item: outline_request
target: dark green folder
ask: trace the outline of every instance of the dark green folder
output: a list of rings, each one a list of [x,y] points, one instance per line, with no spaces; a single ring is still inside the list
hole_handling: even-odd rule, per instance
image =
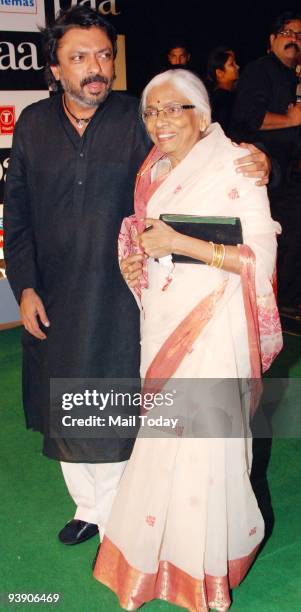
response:
[[[243,243],[242,229],[240,219],[236,217],[219,216],[209,217],[189,215],[173,214],[161,214],[159,218],[178,232],[191,237],[226,245],[235,245]],[[181,255],[173,254],[172,258],[175,263],[194,263],[203,264],[201,261]]]

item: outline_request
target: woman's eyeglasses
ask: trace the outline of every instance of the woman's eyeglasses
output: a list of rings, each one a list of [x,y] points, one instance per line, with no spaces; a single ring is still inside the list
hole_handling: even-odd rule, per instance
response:
[[[184,110],[190,109],[194,109],[196,105],[186,104],[175,103],[171,103],[163,106],[161,109],[152,107],[148,107],[142,112],[142,117],[145,122],[154,120],[158,118],[160,112],[163,112],[164,117],[171,118],[176,118],[181,116]]]

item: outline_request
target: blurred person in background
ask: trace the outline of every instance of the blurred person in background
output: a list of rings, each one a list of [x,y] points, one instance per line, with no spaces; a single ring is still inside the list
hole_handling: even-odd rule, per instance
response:
[[[229,131],[232,138],[237,142],[241,140],[264,143],[267,151],[279,164],[281,171],[281,180],[278,186],[269,190],[272,214],[282,225],[282,233],[279,239],[278,264],[278,294],[281,310],[299,317],[301,312],[301,259],[300,255],[301,233],[301,187],[300,144],[301,104],[298,100],[298,80],[295,72],[301,49],[301,11],[283,13],[274,20],[270,28],[269,53],[247,65],[239,78],[235,103]]]
[[[212,112],[212,121],[217,121],[222,127],[227,136],[235,99],[235,93],[239,75],[239,67],[236,60],[235,53],[227,46],[219,46],[212,50],[209,56],[207,68],[208,87],[210,95],[210,99]]]
[[[176,67],[180,67],[187,68],[190,64],[191,57],[191,53],[189,49],[186,41],[179,39],[174,39],[170,44],[168,48],[166,56],[167,58],[167,62],[169,66]]]

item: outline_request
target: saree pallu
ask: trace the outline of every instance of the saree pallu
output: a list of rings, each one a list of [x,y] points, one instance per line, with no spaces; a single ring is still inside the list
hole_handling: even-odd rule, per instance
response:
[[[281,331],[271,281],[275,264],[277,226],[271,218],[265,188],[255,187],[252,181],[236,174],[233,162],[239,152],[224,135],[219,126],[213,124],[208,133],[156,189],[151,179],[160,156],[156,150],[151,154],[138,177],[136,192],[136,218],[126,221],[121,232],[120,256],[125,257],[139,247],[133,238],[137,229],[142,230],[144,216],[156,218],[162,213],[239,216],[242,223],[245,246],[241,247],[242,276],[196,264],[172,264],[169,257],[158,261],[148,258],[136,296],[141,308],[141,374],[146,386],[154,379],[206,379],[209,383],[209,393],[205,399],[209,421],[213,403],[210,394],[210,379],[214,389],[214,379],[247,379],[255,376],[259,381],[261,367],[266,369],[282,346]],[[230,607],[230,589],[238,585],[250,567],[264,534],[264,523],[249,481],[251,465],[251,437],[243,435],[234,438],[212,437],[187,438],[179,437],[138,438],[123,477],[94,570],[95,577],[116,592],[122,608],[132,610],[153,599],[163,599],[194,612],[203,612],[211,609],[223,611]]]

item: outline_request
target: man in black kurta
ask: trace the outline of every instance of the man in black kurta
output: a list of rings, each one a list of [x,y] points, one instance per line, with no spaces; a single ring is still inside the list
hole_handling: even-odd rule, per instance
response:
[[[250,63],[244,70],[239,80],[230,129],[230,135],[235,141],[245,140],[249,142],[261,141],[270,155],[279,162],[282,174],[281,184],[269,192],[272,214],[282,225],[282,235],[279,242],[278,261],[278,277],[279,299],[281,306],[296,307],[301,304],[301,259],[300,254],[301,232],[301,222],[300,203],[301,195],[300,146],[301,104],[296,104],[296,91],[297,81],[294,68],[301,45],[301,13],[288,13],[277,18],[272,26],[270,39],[271,49],[269,54]]]
[[[22,114],[16,128],[5,197],[6,251],[7,274],[16,297],[20,302],[21,292],[28,287],[34,288],[42,299],[50,324],[46,341],[40,341],[25,330],[23,336],[24,358],[24,401],[28,426],[44,432],[43,415],[49,401],[48,378],[122,378],[139,377],[139,331],[137,306],[120,273],[117,255],[117,238],[122,219],[132,213],[134,180],[137,170],[147,151],[148,143],[137,120],[138,108],[134,99],[112,91],[105,102],[98,107],[82,138],[77,134],[64,112],[61,97],[57,95],[27,107]],[[45,436],[44,452],[47,456],[64,461],[120,461],[128,458],[132,442],[120,439],[103,441],[51,439]]]
[[[103,497],[107,497],[106,514],[126,461],[130,455],[134,440],[121,438],[111,430],[109,439],[55,438],[49,436],[49,379],[54,378],[139,378],[139,310],[120,273],[117,254],[117,239],[122,219],[132,213],[135,175],[149,149],[150,143],[138,118],[138,102],[125,94],[110,92],[110,73],[106,67],[111,59],[105,55],[115,44],[114,34],[104,31],[100,16],[85,7],[69,10],[68,23],[92,17],[92,25],[87,29],[75,27],[75,45],[88,55],[84,68],[89,82],[80,88],[88,98],[97,97],[95,105],[76,105],[71,95],[64,97],[57,95],[27,107],[22,113],[16,126],[5,195],[5,253],[8,278],[22,311],[22,299],[30,287],[41,300],[46,313],[36,320],[47,339],[41,340],[25,329],[23,333],[23,395],[27,426],[44,433],[43,453],[51,458],[60,460],[68,487],[78,506],[75,519],[60,538],[66,543],[77,543],[97,530],[88,524],[104,524],[93,507],[95,494],[92,481],[95,476],[95,463],[111,466],[111,474],[99,475],[108,482]],[[102,38],[99,43],[101,54],[85,36],[95,35],[97,45],[99,31]],[[84,492],[85,473],[79,475],[83,463],[91,464],[86,475],[88,491]],[[105,75],[108,71],[108,82],[93,81],[96,75]],[[72,34],[70,28],[59,42],[71,40]],[[79,124],[70,110],[84,120]],[[45,317],[49,323],[48,330],[42,323]],[[65,60],[63,46],[61,50],[62,64]],[[71,85],[69,72],[66,90]],[[94,95],[101,93],[106,86],[105,95]]]

